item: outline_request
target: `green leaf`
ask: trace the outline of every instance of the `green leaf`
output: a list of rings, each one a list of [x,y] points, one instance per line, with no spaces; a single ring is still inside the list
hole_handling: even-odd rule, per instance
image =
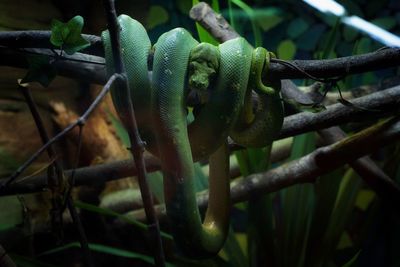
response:
[[[109,120],[110,118],[111,123],[115,130],[118,137],[121,141],[124,146],[126,147],[130,147],[130,143],[129,136],[126,130],[121,122],[112,112],[108,111],[107,113]]]
[[[277,238],[277,248],[278,254],[277,258],[279,266],[296,266],[300,267],[304,266],[305,261],[306,245],[308,241],[311,223],[313,218],[313,213],[315,201],[314,186],[309,184],[303,184],[290,187],[280,191],[280,196],[282,200],[282,214],[276,213],[277,219],[280,223],[279,228],[280,233]],[[309,153],[315,149],[315,134],[311,132],[294,137],[290,159],[288,160],[295,160]]]
[[[5,196],[0,198],[0,208],[1,212],[0,217],[0,231],[4,231],[13,228],[22,223],[23,223],[23,208],[17,196]]]
[[[175,3],[178,8],[180,11],[181,12],[186,15],[189,15],[189,12],[192,6],[192,3],[190,1],[184,0],[175,0]]]
[[[297,38],[298,37],[306,31],[309,27],[309,23],[305,20],[302,18],[297,18],[293,20],[292,20],[289,25],[287,31],[288,36],[293,39]]]
[[[257,47],[262,46],[262,37],[261,33],[260,28],[256,22],[255,10],[243,1],[239,0],[231,0],[232,4],[233,3],[243,10],[249,18],[251,22],[252,28],[253,33],[255,42],[254,45],[255,46]]]
[[[69,32],[68,28],[66,27],[64,23],[55,19],[51,21],[51,32],[50,41],[54,46],[59,47],[63,45],[66,38]]]
[[[54,66],[50,62],[50,57],[46,55],[27,55],[27,59],[29,66],[28,71],[25,76],[21,81],[21,83],[35,82],[39,82],[43,87],[48,87],[51,82],[56,76],[57,72]]]
[[[280,43],[277,49],[277,53],[279,58],[287,60],[293,59],[296,53],[296,46],[293,41],[288,39],[289,40],[285,40]]]
[[[357,197],[355,205],[361,210],[364,211],[368,210],[367,209],[375,198],[376,194],[373,191],[364,189],[362,191],[361,189]]]
[[[9,175],[18,168],[21,163],[16,159],[15,160],[15,155],[13,155],[6,150],[1,147],[0,148],[0,157],[1,161],[0,168],[0,177],[3,177]],[[4,108],[4,105],[0,105],[0,111],[7,110],[13,110],[18,109],[18,107],[14,107],[11,105],[6,105]]]
[[[366,37],[362,37],[357,44],[355,48],[355,54],[364,54],[370,52],[371,52],[371,48],[372,42],[370,38]]]
[[[281,9],[275,8],[264,8],[262,9],[255,9],[253,13],[256,21],[263,31],[267,31],[271,29],[279,24],[283,21],[284,21],[284,13]]]
[[[316,47],[320,40],[321,35],[325,32],[326,28],[326,26],[322,24],[315,24],[306,31],[298,38],[296,42],[298,50],[299,49],[300,49],[308,51],[315,51]]]
[[[154,264],[154,261],[152,257],[139,253],[109,246],[100,244],[93,243],[89,243],[89,249],[93,251],[103,253],[120,257],[129,258],[140,259],[148,263],[153,264]],[[73,248],[80,248],[80,244],[77,242],[73,242],[47,251],[40,254],[41,255],[47,255],[52,254]],[[176,265],[173,265],[173,264],[166,262],[166,266],[167,266],[171,267]]]
[[[200,24],[196,22],[196,26],[200,42],[206,42],[214,45],[218,45],[218,43]],[[216,12],[219,12],[219,5],[218,0],[212,0],[212,6],[211,4],[212,9]],[[193,0],[192,2],[193,6],[199,3],[201,1],[197,0]]]
[[[246,258],[244,254],[237,238],[234,232],[232,227],[230,227],[225,244],[224,245],[221,252],[226,255],[226,256],[231,267],[245,267],[246,265]]]
[[[321,52],[322,52],[321,55],[320,59],[332,58],[335,57],[334,50],[336,46],[337,40],[338,42],[340,32],[339,31],[340,20],[338,19],[337,19],[335,24],[329,33],[329,34],[325,42],[324,47]]]
[[[346,223],[349,219],[351,213],[354,207],[357,196],[360,188],[362,184],[360,177],[350,168],[346,173],[341,182],[333,210],[331,214],[329,224],[326,231],[324,236],[322,237],[322,241],[321,245],[322,251],[318,256],[321,260],[321,263],[325,261],[322,259],[330,259],[333,254],[343,232],[345,228]]]
[[[382,17],[373,20],[370,22],[386,30],[390,30],[396,26],[396,19],[392,17]]]
[[[66,23],[63,23],[57,20],[52,20],[51,34],[50,41],[54,46],[59,47],[64,50],[68,54],[72,54],[85,48],[91,44],[83,38],[81,34],[84,22],[83,18],[80,16],[75,16],[70,20]]]
[[[361,250],[359,251],[354,255],[352,259],[351,259],[346,263],[341,267],[354,267],[358,266],[357,264],[357,260],[361,252]]]
[[[343,33],[343,38],[348,42],[354,41],[358,36],[358,31],[353,28],[349,26],[344,26]]]
[[[162,6],[158,5],[152,5],[150,8],[146,21],[147,29],[150,30],[154,28],[159,25],[163,24],[167,22],[169,18],[169,14],[168,13]]]
[[[101,208],[91,204],[79,201],[75,201],[74,204],[76,207],[90,211],[96,213],[106,216],[116,217],[117,218],[137,227],[142,230],[146,230],[147,232],[148,227],[147,225],[143,223],[128,217],[128,216],[115,212],[112,210],[104,208]],[[170,239],[172,240],[172,236],[166,233],[161,231],[161,236],[165,238]]]

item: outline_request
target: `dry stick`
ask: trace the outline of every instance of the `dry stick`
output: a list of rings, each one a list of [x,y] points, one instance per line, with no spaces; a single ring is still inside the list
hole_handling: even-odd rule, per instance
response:
[[[234,180],[231,184],[231,203],[234,204],[245,201],[252,197],[259,196],[268,193],[275,192],[296,184],[309,183],[314,183],[317,178],[332,171],[342,165],[351,162],[380,148],[392,143],[400,138],[400,122],[398,117],[370,127],[350,137],[344,139],[331,145],[317,149],[311,153],[297,160],[292,161],[288,163],[266,172],[254,174]],[[208,200],[208,190],[198,194],[197,198],[197,202],[200,208],[204,210],[207,206]],[[128,212],[126,215],[142,222],[145,218],[143,209]],[[159,217],[161,218],[165,217],[165,205],[157,205],[155,208]],[[400,202],[400,195],[396,194],[391,201]],[[395,206],[397,212],[400,212],[399,205]]]
[[[53,163],[49,168],[49,174],[48,183],[52,192],[53,202],[56,206],[52,208],[58,211],[55,213],[60,216],[63,209],[59,200],[64,192],[64,175],[62,166],[57,158],[56,152],[53,146],[49,145],[47,149],[47,152],[50,159],[55,159]],[[79,216],[73,203],[72,197],[70,195],[70,191],[73,186],[72,182],[69,186],[65,201],[71,216],[72,220],[78,231],[79,240],[87,267],[94,267],[93,258],[90,251],[86,234]],[[22,92],[29,107],[43,144],[49,143],[49,137],[46,130],[31,93],[27,86],[18,85]],[[80,134],[83,126],[80,124]],[[79,158],[79,154],[78,152],[77,158]]]
[[[386,201],[390,205],[394,205],[398,211],[400,202],[395,200],[400,200],[400,187],[392,180],[368,157],[364,157],[349,164],[379,196]],[[217,14],[205,3],[201,3],[191,9],[191,17],[195,19],[215,37],[225,41],[239,36],[229,25],[223,17]],[[312,103],[316,99],[312,99],[307,95],[300,91],[294,83],[289,80],[284,80],[282,86],[282,93],[288,98],[294,98],[303,103]],[[330,144],[337,142],[347,136],[338,126],[327,129],[321,130],[318,133]],[[320,69],[323,73],[326,69],[329,63],[320,64]],[[349,116],[345,109],[341,109],[341,113],[347,117],[354,118],[354,116]],[[285,136],[285,130],[280,133],[281,138]],[[329,119],[329,123],[333,123],[335,119]],[[306,126],[300,121],[295,119],[296,122]],[[396,87],[395,91],[400,91],[400,87]],[[284,121],[286,122],[290,121],[290,117]],[[399,101],[395,101],[394,104],[398,105]],[[309,72],[306,67],[303,71]],[[372,105],[368,109],[373,110]],[[332,112],[335,114],[339,114],[339,112]],[[324,117],[324,112],[320,114]],[[302,68],[300,64],[298,67]],[[285,124],[283,128],[286,129]],[[368,101],[371,105],[371,101]],[[364,107],[362,104],[360,107]],[[378,110],[383,110],[379,108]]]
[[[398,100],[400,99],[400,86],[396,86],[382,91],[376,92],[366,96],[351,100],[352,104],[364,107],[365,109],[356,109],[338,104],[327,106],[327,110],[318,113],[304,112],[296,114],[286,117],[279,138],[292,136],[310,131],[319,130],[352,121],[361,121],[369,119],[373,116],[377,118],[393,114],[399,110]],[[76,170],[76,185],[89,185],[136,175],[137,171],[131,160],[126,160],[81,168]],[[35,176],[19,181],[19,180],[9,186],[6,191],[0,193],[2,195],[28,193],[41,191],[47,188],[44,176]],[[150,155],[145,157],[146,163],[146,167],[148,171],[154,171],[159,170],[158,159]],[[232,143],[231,149],[240,149],[242,148]],[[383,111],[381,112],[371,112],[366,109],[375,109]]]
[[[54,143],[63,137],[74,128],[78,125],[82,125],[85,123],[89,116],[101,101],[110,89],[112,84],[117,80],[122,78],[122,76],[118,74],[113,74],[110,78],[105,85],[99,94],[93,102],[80,118],[73,123],[68,126],[62,131],[51,139],[39,149],[26,161],[9,177],[5,181],[0,184],[0,195],[7,191],[8,186],[28,167],[45,151]]]
[[[96,56],[92,56],[80,53],[76,53],[73,55],[64,55],[68,60],[58,60],[52,63],[52,66],[55,67],[59,75],[83,81],[95,83],[103,85],[107,82],[106,75],[105,66],[98,63],[104,63],[104,58],[100,58]],[[0,46],[0,65],[21,68],[29,69],[29,64],[27,60],[27,54],[33,53],[47,56],[54,55],[52,51],[48,49],[18,49]],[[86,61],[95,62],[92,64],[79,62],[82,61]]]
[[[387,205],[391,206],[400,211],[400,200],[400,187],[389,177],[367,156],[366,156],[348,164],[356,171],[356,172],[371,188],[379,197],[385,201]],[[328,145],[339,141],[347,136],[346,133],[337,126],[331,127],[331,128],[319,130],[318,133]],[[289,80],[283,81],[282,92],[287,96],[291,96],[296,99],[301,98],[301,101],[312,102],[313,100],[310,96],[300,91],[294,83]]]
[[[279,186],[291,186],[293,181],[300,182],[309,182],[313,181],[318,173],[326,173],[341,165],[357,158],[350,155],[355,155],[365,148],[363,147],[357,147],[358,151],[349,152],[345,154],[343,149],[337,149],[344,155],[341,158],[329,157],[330,153],[333,155],[338,154],[336,150],[335,144],[328,147],[321,148],[306,156],[297,161],[294,161],[288,164],[269,171],[264,175],[271,174],[269,179],[265,178],[263,180],[262,174],[255,174],[245,178],[239,179],[232,183],[231,192],[232,202],[244,200],[250,197],[249,191],[253,195],[261,191],[261,193],[276,191],[280,189]],[[218,40],[222,42],[239,36],[220,15],[215,14],[213,10],[205,3],[200,3],[194,6],[190,12],[190,16],[205,28]],[[345,147],[353,142],[356,144],[362,141],[363,134],[359,133],[338,143],[336,147]],[[203,207],[208,201],[207,195],[203,195],[203,197],[198,199],[199,204]],[[327,162],[332,164],[321,164],[320,158],[325,158],[320,154],[327,155]],[[392,200],[400,200],[399,194],[392,194]],[[381,129],[379,126],[374,126],[370,129],[375,129],[378,134]],[[160,212],[164,212],[166,209],[160,206],[156,209]],[[370,128],[361,132],[367,136],[372,131],[368,132]],[[395,187],[391,186],[388,188],[396,191]],[[286,136],[284,132],[280,137]],[[139,216],[143,211],[138,211]],[[274,189],[270,191],[264,188]],[[297,176],[301,178],[296,181]],[[342,160],[347,158],[347,162]],[[396,99],[395,104],[399,103]],[[379,125],[385,128],[385,125]],[[359,136],[359,140],[355,139]],[[290,169],[293,173],[289,173]],[[334,162],[329,161],[334,160]]]
[[[374,52],[365,54],[326,60],[296,60],[290,61],[272,60],[270,65],[269,74],[277,78],[282,79],[307,78],[305,72],[319,78],[328,78],[360,73],[398,66],[400,61],[400,48],[387,48]],[[60,75],[93,83],[104,84],[106,75],[105,68],[98,65],[97,57],[92,56],[85,54],[79,53],[70,58],[77,60],[82,60],[90,62],[92,57],[95,64],[86,63],[68,62],[69,60],[57,62],[54,65]],[[12,42],[7,38],[1,39],[2,35],[0,32],[0,65],[24,68],[28,68],[28,64],[25,52],[6,45],[11,43],[17,47],[34,48],[40,46],[35,44],[36,36],[32,35],[28,41],[26,35],[21,41],[14,35]],[[199,23],[214,23],[212,34],[216,34],[216,39],[223,42],[232,37],[231,32],[227,31],[227,27],[223,22],[222,17],[218,20],[214,17],[217,17],[208,6],[203,3],[195,6],[192,10],[191,17],[197,20],[204,20]],[[214,18],[214,22],[205,21],[200,15],[205,13],[207,17]],[[35,49],[36,52],[42,54],[48,54],[50,49]],[[203,13],[195,12],[199,7],[204,8]],[[99,50],[100,46],[95,43],[95,50]],[[94,55],[103,55],[96,51]],[[47,43],[42,46],[48,47]],[[297,66],[297,69],[292,66],[291,65]],[[300,73],[299,68],[303,70]]]
[[[378,51],[361,55],[324,60],[302,60],[284,61],[293,64],[304,71],[300,72],[287,64],[282,64],[282,60],[272,60],[268,72],[272,76],[277,79],[285,79],[308,78],[304,73],[305,72],[319,78],[326,78],[342,76],[370,71],[378,70],[390,67],[399,66],[400,58],[400,48],[379,49]],[[201,2],[191,8],[189,16],[200,24],[217,40],[222,43],[228,40],[240,36],[230,26],[227,22],[220,14],[216,14],[208,4]]]
[[[117,89],[125,92],[126,97],[122,100],[125,101],[124,106],[128,107],[126,120],[127,124],[127,130],[131,145],[130,150],[134,158],[135,164],[138,171],[138,180],[148,223],[149,231],[154,242],[154,258],[156,266],[165,266],[165,261],[159,224],[158,219],[153,208],[154,204],[152,195],[146,179],[147,176],[143,154],[144,150],[144,143],[141,139],[138,130],[137,124],[133,107],[125,68],[122,60],[120,40],[120,29],[113,0],[104,0],[104,4],[107,18],[113,56],[114,67],[115,71],[124,77],[123,81],[117,85]]]
[[[51,31],[35,30],[29,30],[27,31],[4,31],[0,32],[0,46],[10,47],[11,48],[47,48],[51,49],[56,48],[50,43]],[[81,52],[100,56],[104,56],[104,51],[101,39],[100,37],[93,35],[82,34],[83,38],[90,43],[90,46],[80,51]]]

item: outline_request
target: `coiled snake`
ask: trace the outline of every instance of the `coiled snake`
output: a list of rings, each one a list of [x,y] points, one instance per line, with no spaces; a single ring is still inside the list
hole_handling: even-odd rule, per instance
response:
[[[227,144],[228,135],[240,145],[248,147],[259,147],[271,144],[274,137],[280,130],[283,120],[283,108],[280,99],[280,81],[272,83],[270,87],[263,85],[260,72],[268,70],[270,54],[263,48],[253,49],[245,39],[238,38],[222,43],[218,47],[203,43],[199,44],[184,28],[177,28],[161,35],[154,47],[153,65],[148,68],[148,58],[152,47],[145,29],[139,22],[126,15],[120,15],[118,19],[121,27],[120,38],[122,55],[126,70],[133,104],[141,136],[146,141],[148,150],[160,159],[164,180],[165,203],[175,242],[185,255],[200,258],[208,257],[216,254],[221,248],[226,238],[229,222],[229,162]],[[193,181],[194,177],[193,162],[208,157],[210,161],[209,204],[203,223],[197,205]],[[109,33],[104,30],[102,37],[105,52],[107,72],[110,76],[114,73],[112,52]],[[114,104],[123,124],[125,119],[124,113],[127,109],[120,100],[127,96],[114,87],[111,92]],[[192,122],[188,122],[187,99],[191,92],[198,96],[193,111],[195,118]],[[148,76],[148,70],[152,68],[152,81]],[[258,94],[255,102],[254,92]]]

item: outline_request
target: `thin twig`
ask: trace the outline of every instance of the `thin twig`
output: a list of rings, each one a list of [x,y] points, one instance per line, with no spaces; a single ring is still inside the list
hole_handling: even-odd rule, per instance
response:
[[[271,76],[277,79],[288,79],[307,78],[308,74],[318,78],[325,78],[342,77],[347,75],[383,69],[400,65],[400,48],[386,48],[370,53],[333,59],[323,60],[302,60],[284,61],[271,59],[271,63],[268,71]],[[216,14],[208,4],[201,2],[191,8],[190,13],[190,17],[203,26],[215,38],[220,42],[224,42],[240,35],[232,29],[226,21],[220,14]],[[298,66],[295,68],[292,66]]]
[[[367,156],[361,158],[349,163],[349,164],[382,200],[383,199],[388,206],[395,206],[399,205],[399,202],[393,202],[396,196],[400,196],[400,187],[389,177]],[[337,126],[331,127],[331,128],[319,130],[318,133],[328,145],[337,142],[346,137],[346,133]],[[297,93],[302,99],[308,102],[315,100],[308,95],[299,90],[293,82],[286,80],[285,84],[282,88],[282,94],[292,96]],[[314,94],[316,98],[318,96]],[[400,208],[396,209],[400,210]]]
[[[262,173],[253,174],[246,177],[236,179],[231,184],[231,203],[234,204],[245,201],[253,197],[260,196],[267,193],[276,192],[284,188],[297,184],[310,183],[314,183],[317,178],[322,176],[345,164],[353,161],[363,156],[371,153],[382,147],[389,145],[400,138],[400,122],[398,117],[379,124],[372,126],[352,136],[328,146],[319,148],[315,150],[311,153],[299,159]],[[208,204],[208,190],[197,194],[197,202],[200,208],[204,210]],[[400,194],[391,194],[390,196],[393,208],[400,213]],[[125,214],[137,220],[144,221],[144,211],[141,209]],[[160,219],[165,217],[165,205],[157,205],[155,208]]]
[[[154,244],[154,258],[156,266],[165,266],[165,261],[159,224],[157,217],[153,208],[154,204],[152,195],[146,179],[147,176],[143,154],[144,150],[144,143],[141,139],[139,133],[131,98],[125,67],[122,60],[120,40],[120,26],[117,19],[117,16],[113,0],[104,0],[104,4],[106,12],[113,56],[114,66],[116,73],[123,75],[124,79],[119,83],[116,90],[120,90],[125,93],[126,97],[121,101],[126,101],[124,106],[128,107],[125,121],[131,145],[130,150],[134,158],[135,164],[138,171],[138,180],[148,223],[149,225],[149,231],[152,236]]]
[[[280,135],[277,139],[293,136],[315,130],[319,130],[351,121],[358,122],[366,121],[371,119],[371,112],[364,110],[353,109],[339,104],[327,106],[327,110],[319,113],[302,112],[285,118],[282,130]],[[135,165],[132,165],[132,161],[125,160],[94,166],[85,167],[76,170],[76,185],[89,185],[97,183],[103,183],[107,181],[123,178],[129,176],[134,176],[138,173]],[[373,107],[383,112],[379,113],[373,113],[377,118],[386,116],[389,114],[394,114],[399,108],[398,99],[400,99],[400,86],[397,86],[365,96],[351,100],[358,105],[366,107]],[[19,193],[26,193],[42,191],[46,189],[46,184],[43,176],[34,176],[20,182],[19,180],[9,186],[6,191],[0,192],[0,195],[7,195]],[[150,172],[159,170],[159,166],[158,159],[150,155],[146,157],[146,169]],[[242,149],[234,143],[230,145],[231,150]],[[283,81],[283,91],[287,85],[285,81]],[[301,98],[302,102],[307,102],[307,99]]]
[[[92,112],[97,106],[108,92],[110,90],[111,86],[116,80],[121,79],[121,75],[117,74],[113,74],[110,78],[94,101],[93,102],[80,118],[73,123],[68,126],[62,131],[58,134],[52,138],[45,144],[40,148],[26,161],[9,177],[5,181],[0,184],[0,193],[6,189],[16,178],[40,156],[43,152],[47,150],[49,146],[56,142],[63,137],[74,128],[78,125],[81,125],[85,123],[89,116]]]
[[[55,159],[53,163],[49,168],[49,184],[52,191],[53,198],[52,203],[55,204],[52,215],[57,214],[61,216],[63,210],[62,205],[59,201],[60,197],[64,190],[64,175],[62,166],[57,157],[56,152],[53,146],[49,145],[47,149],[49,157]],[[87,267],[94,267],[93,258],[90,251],[87,238],[82,223],[71,198],[70,193],[73,184],[67,188],[66,200],[68,209],[72,218],[72,220],[78,231],[79,240],[85,260]],[[35,104],[34,100],[28,87],[20,85],[19,86],[24,95],[29,107],[40,135],[43,144],[49,143],[49,137],[45,128],[41,117]],[[79,153],[81,147],[78,147],[78,153]],[[82,130],[82,126],[80,124],[80,130]],[[79,157],[79,154],[76,156]]]
[[[278,79],[295,79],[306,78],[310,75],[316,78],[322,79],[339,77],[343,77],[347,75],[379,70],[392,67],[396,67],[400,65],[400,48],[388,48],[365,54],[324,60],[295,60],[291,61],[271,60],[269,71],[270,75]],[[104,84],[106,74],[104,68],[96,64],[67,62],[73,60],[91,62],[97,61],[88,59],[89,55],[81,53],[55,65],[57,70],[60,75],[93,83]],[[0,65],[25,68],[29,67],[26,61],[24,52],[5,46],[0,46]],[[215,31],[221,36],[217,39],[222,42],[233,36],[224,33],[224,29],[220,24],[210,26],[215,27]],[[44,54],[48,54],[47,49],[36,49],[37,53]],[[209,16],[216,16],[215,13],[210,13]],[[200,20],[199,23],[205,23]]]
[[[327,109],[318,113],[304,112],[285,117],[282,129],[278,138],[282,138],[320,129],[326,128],[345,123],[377,119],[399,111],[400,86],[396,86],[388,89],[370,94],[366,96],[354,99],[350,101],[354,106],[363,107],[362,109],[349,106],[345,106],[339,103],[333,105],[327,106]],[[379,110],[379,112],[371,111],[372,110]]]

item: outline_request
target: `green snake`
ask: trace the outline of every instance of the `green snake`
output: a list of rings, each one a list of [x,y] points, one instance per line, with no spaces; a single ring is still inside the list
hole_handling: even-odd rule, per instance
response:
[[[165,204],[175,242],[180,250],[187,256],[202,258],[213,256],[221,249],[227,236],[230,206],[229,195],[229,155],[227,145],[228,136],[241,145],[248,147],[259,147],[269,145],[280,129],[283,121],[283,108],[280,99],[280,81],[271,83],[271,86],[265,86],[260,78],[268,69],[271,54],[262,48],[254,49],[244,38],[238,38],[222,43],[218,47],[203,43],[198,43],[184,28],[177,28],[161,35],[153,48],[146,31],[140,23],[126,15],[120,15],[118,19],[121,28],[120,37],[122,55],[127,74],[131,97],[141,135],[147,144],[146,148],[160,159],[164,180]],[[210,163],[209,202],[203,223],[197,204],[194,183],[194,171],[193,162],[207,157]],[[111,44],[108,31],[103,31],[102,36],[105,53],[107,72],[110,77],[114,72]],[[114,105],[124,124],[126,108],[121,100],[126,97],[123,91],[113,88],[111,92]],[[188,98],[192,93],[197,101],[192,105],[195,120],[188,121]],[[153,49],[153,65],[148,67],[148,58]],[[152,79],[148,78],[149,69],[152,69]]]

